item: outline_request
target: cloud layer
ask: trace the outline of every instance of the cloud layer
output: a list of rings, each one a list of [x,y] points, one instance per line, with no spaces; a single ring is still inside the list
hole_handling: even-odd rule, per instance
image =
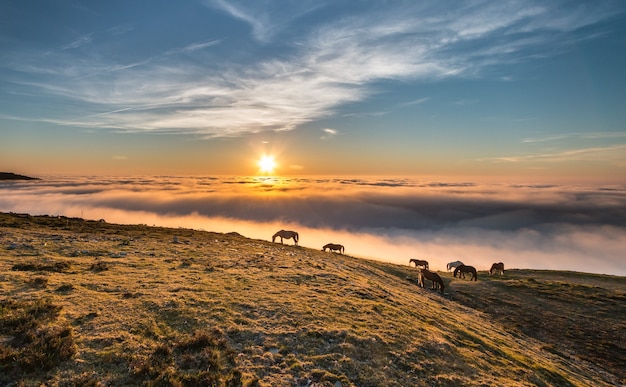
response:
[[[626,275],[623,265],[623,247],[626,243],[626,187],[621,186],[493,185],[419,181],[407,179],[302,179],[258,178],[191,178],[160,177],[154,178],[74,179],[51,178],[41,181],[4,184],[0,186],[0,211],[85,217],[93,219],[105,218],[109,222],[154,224],[167,226],[198,228],[222,232],[237,231],[246,236],[266,240],[279,228],[295,228],[301,233],[302,245],[315,248],[329,242],[345,244],[348,254],[405,264],[409,258],[427,258],[435,268],[443,269],[448,261],[460,259],[486,270],[493,261],[504,261],[508,267],[559,269]]]

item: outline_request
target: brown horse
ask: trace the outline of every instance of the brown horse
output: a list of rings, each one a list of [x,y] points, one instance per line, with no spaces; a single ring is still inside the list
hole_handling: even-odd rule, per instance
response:
[[[431,289],[436,290],[438,287],[443,295],[445,286],[443,281],[441,277],[437,273],[429,271],[428,269],[419,269],[418,284],[420,287],[424,287],[424,279],[432,281],[432,285]]]
[[[504,274],[504,264],[501,262],[497,263],[493,263],[490,270],[489,269],[489,274],[491,275],[499,272],[501,276],[502,275]]]
[[[416,268],[421,266],[422,267],[425,269],[429,269],[429,265],[428,261],[424,260],[414,259],[410,259],[409,264],[410,267],[411,263],[414,263]]]
[[[472,280],[477,281],[477,273],[476,269],[472,266],[462,265],[458,265],[454,271],[454,277],[456,277],[458,272],[459,273],[459,277],[460,279],[462,274],[464,279],[465,277],[465,273],[470,273],[472,274],[472,278],[470,278],[470,282]]]
[[[335,251],[336,251],[342,254],[344,253],[345,249],[343,245],[339,244],[327,243],[329,244],[324,245],[322,249],[322,251],[326,251],[327,248],[330,252]]]
[[[283,243],[283,238],[288,239],[293,238],[294,242],[294,245],[298,246],[299,235],[298,233],[294,231],[280,230],[274,234],[272,238],[272,242],[274,242],[277,237],[280,237],[281,243],[282,245]]]

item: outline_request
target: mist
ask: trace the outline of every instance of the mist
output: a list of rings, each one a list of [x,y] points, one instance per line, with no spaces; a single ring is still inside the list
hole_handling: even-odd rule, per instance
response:
[[[360,178],[190,177],[74,178],[56,176],[37,181],[0,182],[0,211],[99,219],[115,223],[191,228],[219,232],[235,231],[249,238],[268,240],[279,228],[299,231],[301,246],[319,249],[328,242],[344,244],[348,255],[407,265],[410,258],[427,259],[433,269],[445,270],[446,262],[459,260],[485,271],[494,262],[504,262],[506,268],[556,269],[626,276],[623,260],[626,243],[626,186],[521,185],[431,181],[403,178]]]

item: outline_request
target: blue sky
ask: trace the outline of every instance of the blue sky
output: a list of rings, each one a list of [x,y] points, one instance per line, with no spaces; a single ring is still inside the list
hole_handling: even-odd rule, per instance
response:
[[[0,169],[33,174],[255,174],[255,161],[265,152],[277,157],[277,174],[360,174],[535,177],[551,179],[598,179],[608,182],[624,182],[626,159],[626,3],[622,1],[421,1],[46,1],[2,1],[0,9]]]

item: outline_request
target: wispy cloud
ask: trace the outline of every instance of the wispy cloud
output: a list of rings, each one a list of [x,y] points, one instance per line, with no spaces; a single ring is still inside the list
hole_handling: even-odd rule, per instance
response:
[[[183,48],[184,51],[194,51],[199,50],[219,44],[222,40],[212,40],[210,41],[193,43]]]
[[[516,163],[537,161],[548,162],[562,162],[585,161],[608,162],[617,163],[626,165],[626,144],[619,144],[619,145],[599,147],[590,147],[586,148],[565,150],[553,152],[538,153],[512,156],[508,156],[489,158],[482,158],[481,161],[506,162]]]
[[[205,0],[205,4],[222,10],[234,17],[248,23],[251,27],[254,38],[261,42],[267,43],[277,34],[290,26],[293,21],[317,9],[325,6],[324,1],[318,1],[304,0],[293,2],[275,2],[264,0],[252,2],[245,1]]]
[[[42,113],[29,115],[37,120],[88,128],[112,128],[123,131],[164,131],[197,134],[204,136],[237,136],[245,133],[272,130],[291,130],[305,123],[332,115],[341,105],[364,100],[378,91],[371,86],[379,80],[433,80],[454,77],[477,77],[486,67],[515,62],[532,55],[548,55],[571,39],[567,34],[611,15],[605,8],[580,5],[565,8],[540,2],[536,5],[514,2],[461,3],[445,14],[437,4],[411,4],[395,3],[384,9],[366,4],[360,9],[338,14],[336,18],[308,29],[294,28],[295,21],[318,9],[333,5],[316,2],[297,2],[289,6],[271,2],[230,2],[215,0],[206,3],[251,26],[255,39],[263,44],[288,45],[290,49],[278,56],[265,55],[253,64],[234,62],[234,56],[224,56],[217,65],[200,56],[203,49],[218,45],[222,40],[199,40],[163,55],[129,63],[108,62],[103,56],[79,57],[69,49],[92,43],[92,35],[85,35],[65,46],[66,50],[49,55],[47,65],[12,62],[21,71],[47,75],[36,80],[12,79],[11,83],[36,95],[63,97],[84,105],[80,109],[94,112],[90,114],[71,115],[71,109],[62,117],[41,117]],[[277,36],[289,37],[289,41],[273,41]],[[418,99],[408,104],[423,104],[428,99]]]
[[[422,104],[430,100],[429,96],[424,98],[422,98],[410,101],[403,103],[400,104],[399,107],[404,107],[418,105]]]
[[[334,129],[329,128],[325,128],[321,130],[324,134],[321,137],[322,140],[329,140],[338,134],[338,131]]]
[[[565,133],[557,135],[553,135],[539,136],[526,138],[521,141],[524,143],[528,143],[547,142],[558,141],[566,139],[583,139],[587,140],[602,139],[617,139],[626,138],[626,133],[622,132],[588,132],[586,133]]]
[[[93,37],[92,34],[88,34],[82,36],[75,40],[63,46],[62,49],[65,50],[74,49],[89,44],[93,41]]]

